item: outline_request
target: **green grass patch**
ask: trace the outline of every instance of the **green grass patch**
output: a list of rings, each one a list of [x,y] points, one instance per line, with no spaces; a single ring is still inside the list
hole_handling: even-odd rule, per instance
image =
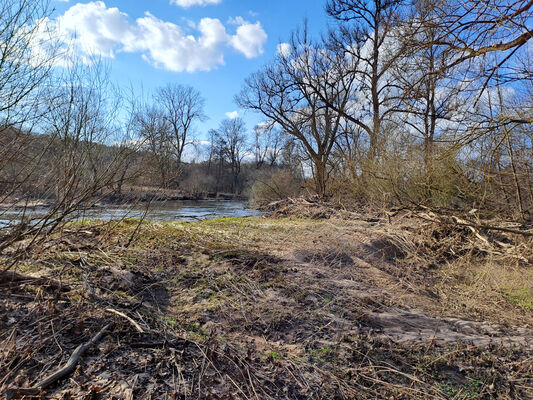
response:
[[[522,288],[513,288],[515,289],[509,288],[503,289],[504,294],[508,300],[528,310],[533,310],[533,289],[524,287]]]

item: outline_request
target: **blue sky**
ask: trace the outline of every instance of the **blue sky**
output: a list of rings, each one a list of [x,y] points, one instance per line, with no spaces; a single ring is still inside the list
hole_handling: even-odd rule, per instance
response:
[[[312,32],[318,34],[326,29],[329,21],[324,11],[324,0],[160,0],[144,1],[122,0],[92,1],[65,1],[53,0],[52,4],[55,9],[51,19],[56,23],[64,36],[75,36],[75,48],[78,55],[97,54],[111,66],[111,79],[122,87],[133,86],[137,92],[150,93],[157,87],[170,82],[191,85],[197,88],[206,99],[206,110],[209,120],[198,126],[201,139],[209,128],[216,127],[228,112],[238,111],[247,123],[249,131],[260,120],[260,116],[238,109],[233,100],[235,94],[239,92],[246,77],[270,61],[275,54],[279,43],[287,40],[291,32],[307,19]],[[204,2],[218,4],[190,5]]]

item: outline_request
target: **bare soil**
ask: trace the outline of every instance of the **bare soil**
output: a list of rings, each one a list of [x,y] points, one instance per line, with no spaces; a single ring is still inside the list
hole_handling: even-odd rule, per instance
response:
[[[17,266],[16,273],[49,278],[68,286],[68,291],[37,282],[0,282],[0,394],[11,388],[31,387],[65,363],[75,348],[95,335],[105,324],[114,323],[108,334],[85,354],[74,373],[42,391],[41,398],[68,399],[430,399],[533,399],[533,309],[529,307],[527,291],[533,274],[525,256],[507,259],[508,265],[497,265],[502,256],[477,251],[476,238],[467,231],[443,233],[442,228],[407,217],[394,220],[378,215],[360,215],[339,210],[322,217],[287,219],[288,211],[269,218],[224,219],[189,223],[136,224],[133,220],[116,225],[72,224],[69,235],[58,238],[47,249]],[[129,320],[107,309],[125,314]]]

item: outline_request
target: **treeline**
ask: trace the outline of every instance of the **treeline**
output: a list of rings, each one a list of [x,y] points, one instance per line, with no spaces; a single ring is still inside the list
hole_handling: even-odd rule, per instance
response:
[[[133,185],[167,189],[182,190],[186,195],[197,196],[220,193],[250,196],[255,182],[270,181],[270,177],[283,171],[285,176],[290,176],[291,182],[303,181],[305,173],[294,151],[295,147],[291,138],[275,124],[267,123],[261,124],[250,131],[241,118],[223,120],[217,128],[207,132],[207,140],[198,140],[195,129],[197,123],[206,119],[204,112],[204,100],[200,93],[192,87],[175,84],[170,84],[157,90],[154,96],[143,104],[133,104],[129,125],[134,141],[130,142],[137,150],[137,162],[130,162],[131,172],[127,183]],[[282,197],[286,194],[280,191],[277,197]]]
[[[88,191],[82,201],[77,204],[81,207],[89,206],[99,201],[120,203],[124,202],[172,199],[232,198],[251,198],[256,196],[262,201],[272,201],[299,194],[305,183],[305,176],[300,164],[291,152],[291,146],[278,132],[274,143],[263,140],[272,136],[263,132],[256,143],[249,140],[248,132],[236,130],[211,132],[214,142],[190,143],[191,150],[190,159],[181,162],[179,168],[172,156],[163,165],[160,155],[151,151],[144,145],[88,143],[77,143],[68,154],[64,142],[58,137],[45,134],[30,134],[11,129],[1,129],[0,134],[0,146],[11,149],[16,144],[19,149],[10,158],[8,165],[2,170],[0,188],[4,194],[2,204],[43,201],[48,204],[63,203],[74,200],[81,192]],[[224,120],[221,126],[230,127],[245,127],[242,119]],[[70,166],[65,162],[59,162],[63,158],[69,159]]]
[[[209,141],[196,142],[191,137],[183,148],[188,153],[181,162],[172,151],[154,150],[152,146],[162,149],[166,144],[157,142],[163,138],[143,139],[140,132],[132,128],[131,134],[138,139],[109,144],[88,138],[85,134],[68,132],[30,133],[12,128],[0,129],[0,146],[8,157],[0,173],[0,189],[3,194],[1,203],[8,205],[17,200],[20,204],[44,201],[48,204],[56,204],[62,208],[67,204],[73,203],[73,209],[86,207],[100,201],[116,203],[160,199],[200,199],[222,197],[257,198],[263,201],[279,200],[290,195],[298,195],[305,183],[305,172],[294,150],[295,146],[282,131],[265,126],[256,127],[253,133],[248,132],[241,118],[223,120],[219,128],[209,132]],[[132,118],[139,119],[137,112]]]
[[[385,206],[398,204],[472,210],[480,213],[530,219],[533,211],[532,56],[531,2],[520,0],[508,2],[468,0],[464,1],[336,0],[329,0],[324,8],[335,23],[319,38],[312,38],[305,24],[293,33],[289,41],[279,45],[278,53],[268,65],[247,78],[235,101],[243,108],[260,112],[266,119],[250,133],[240,118],[225,120],[200,143],[194,129],[205,119],[203,98],[194,88],[171,84],[157,90],[152,98],[141,101],[125,94],[111,83],[105,66],[97,60],[70,60],[71,50],[57,46],[53,36],[47,37],[47,1],[0,0],[0,203],[7,204],[18,198],[19,203],[44,195],[54,200],[49,214],[32,224],[22,223],[0,240],[0,252],[15,240],[58,228],[69,215],[106,195],[120,194],[136,185],[201,193],[224,192],[252,195],[256,200],[266,202],[304,190],[348,202]],[[196,163],[185,155],[196,145]]]
[[[319,39],[312,38],[305,24],[293,33],[289,42],[279,45],[278,54],[270,64],[248,78],[236,101],[241,107],[257,111],[295,140],[306,169],[313,178],[315,191],[322,196],[335,195],[351,200],[387,206],[394,204],[421,205],[451,209],[480,210],[484,213],[530,219],[533,211],[532,60],[532,3],[525,1],[443,1],[439,2],[388,0],[329,0],[325,10],[336,24]]]

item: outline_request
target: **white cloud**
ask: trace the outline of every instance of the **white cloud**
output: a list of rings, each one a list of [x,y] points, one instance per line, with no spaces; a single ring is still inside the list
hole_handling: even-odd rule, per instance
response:
[[[75,50],[83,55],[99,55],[103,57],[112,58],[122,42],[132,40],[135,35],[135,28],[129,24],[127,14],[120,12],[118,8],[106,8],[105,4],[101,1],[84,4],[77,4],[68,9],[65,14],[59,17],[55,21],[55,25],[61,39],[67,43],[71,42]]]
[[[263,53],[263,45],[268,37],[259,22],[252,24],[239,17],[233,20],[237,26],[236,33],[231,35],[219,19],[204,18],[196,25],[186,22],[184,27],[171,22],[164,21],[147,12],[145,16],[132,21],[127,14],[116,8],[107,8],[103,1],[96,1],[84,4],[76,4],[56,19],[49,22],[53,29],[58,32],[65,48],[69,48],[85,62],[92,56],[98,56],[112,59],[119,52],[140,53],[143,59],[156,67],[177,72],[208,71],[220,65],[224,65],[224,55],[231,48],[241,53],[247,58],[256,57]],[[191,29],[197,32],[191,34]]]
[[[231,119],[235,119],[239,117],[239,115],[238,111],[231,111],[233,112],[228,112],[224,114],[228,117],[227,118]]]
[[[190,72],[210,70],[216,66],[224,64],[224,47],[228,40],[225,28],[218,19],[203,18],[198,25],[199,37],[187,35],[182,28],[175,24],[163,21],[148,13],[146,16],[137,20],[138,33],[131,42],[124,42],[124,51],[135,52],[141,52],[145,60],[156,67],[177,72],[185,71]]]
[[[260,22],[253,24],[240,20],[241,24],[237,29],[237,34],[232,36],[231,41],[232,46],[237,50],[241,52],[248,58],[255,58],[263,53],[263,46],[267,39],[267,35],[263,29]]]
[[[214,4],[218,4],[222,1],[220,0],[171,0],[170,2],[171,4],[175,4],[179,6],[184,8],[188,8],[192,6],[205,6]]]
[[[291,45],[288,43],[279,43],[277,47],[277,53],[283,57],[286,58],[290,56],[292,50],[291,49]]]

